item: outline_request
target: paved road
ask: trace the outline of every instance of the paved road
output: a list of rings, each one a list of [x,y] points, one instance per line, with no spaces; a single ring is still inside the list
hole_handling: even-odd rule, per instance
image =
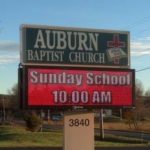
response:
[[[111,134],[124,136],[129,137],[137,138],[145,140],[149,140],[150,142],[150,133],[136,132],[121,131],[107,130],[105,130],[105,133],[107,133]]]
[[[133,148],[125,147],[127,148],[123,147],[118,147],[120,148],[116,147],[112,147],[114,148],[108,147],[104,147],[106,148],[100,147],[99,148],[95,148],[95,150],[150,150],[150,147],[131,147]],[[30,148],[32,147],[27,147],[25,148],[0,148],[0,150],[63,150],[63,148],[61,147],[56,148],[58,147],[55,148],[47,147],[42,148],[34,147]]]

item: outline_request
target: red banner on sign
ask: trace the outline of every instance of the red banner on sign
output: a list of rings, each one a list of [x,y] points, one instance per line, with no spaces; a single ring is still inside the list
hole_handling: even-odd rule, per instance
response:
[[[130,69],[120,70],[87,70],[73,69],[69,70],[48,68],[34,68],[28,68],[27,71],[28,80],[27,83],[27,94],[28,106],[41,106],[39,107],[46,106],[111,106],[116,106],[120,107],[125,106],[133,106],[134,86],[134,71]]]

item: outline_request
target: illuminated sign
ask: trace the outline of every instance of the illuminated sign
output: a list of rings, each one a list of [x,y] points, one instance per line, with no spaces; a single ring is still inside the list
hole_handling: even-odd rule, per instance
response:
[[[79,66],[86,67],[84,66],[91,67],[112,67],[118,68],[122,67],[129,68],[130,66],[129,33],[130,32],[124,31],[101,30],[93,29],[71,28],[59,27],[27,25],[21,25],[21,63],[27,65],[32,64],[30,65],[35,65],[35,64],[39,65],[62,66],[70,66],[81,67]]]
[[[125,106],[132,106],[134,97],[134,70],[128,69],[100,69],[95,70],[89,69],[91,70],[72,69],[51,68],[45,67],[42,68],[30,66],[25,68],[25,77],[27,77],[25,81],[25,88],[26,86],[25,93],[26,93],[25,98],[27,101],[27,106],[38,106],[42,107],[47,106],[105,106],[111,107],[116,106],[120,107]]]

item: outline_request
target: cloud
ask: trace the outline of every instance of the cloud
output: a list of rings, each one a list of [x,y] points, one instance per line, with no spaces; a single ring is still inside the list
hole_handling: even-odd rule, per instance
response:
[[[19,55],[15,54],[13,55],[0,55],[0,65],[10,64],[19,62]]]
[[[131,56],[139,56],[150,55],[150,42],[145,42],[149,39],[148,38],[146,39],[141,41],[137,41],[131,42]]]
[[[19,44],[17,42],[11,41],[0,41],[0,51],[19,51]]]
[[[1,67],[3,65],[15,63],[19,62],[19,44],[17,42],[11,41],[0,41],[0,63]]]
[[[140,40],[150,41],[150,36],[146,36],[148,37],[144,37],[143,39]]]

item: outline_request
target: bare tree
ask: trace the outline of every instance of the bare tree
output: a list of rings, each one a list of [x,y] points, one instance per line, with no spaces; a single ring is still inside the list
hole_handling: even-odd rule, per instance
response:
[[[135,108],[131,109],[128,109],[124,111],[124,117],[126,118],[130,128],[131,128],[132,123],[134,126],[134,128],[138,128],[138,121],[142,120],[145,116],[147,112],[147,110],[144,105],[144,102],[141,97],[143,96],[144,92],[144,90],[142,82],[140,80],[136,80],[135,91]]]
[[[150,97],[150,88],[146,90],[145,95],[145,96]]]
[[[19,108],[19,104],[18,91],[18,84],[15,84],[9,91],[8,89],[8,93],[10,96],[10,104],[13,109],[18,109]]]
[[[144,90],[142,82],[140,80],[136,79],[135,92],[135,97],[138,98],[138,97],[143,95],[144,94]]]

